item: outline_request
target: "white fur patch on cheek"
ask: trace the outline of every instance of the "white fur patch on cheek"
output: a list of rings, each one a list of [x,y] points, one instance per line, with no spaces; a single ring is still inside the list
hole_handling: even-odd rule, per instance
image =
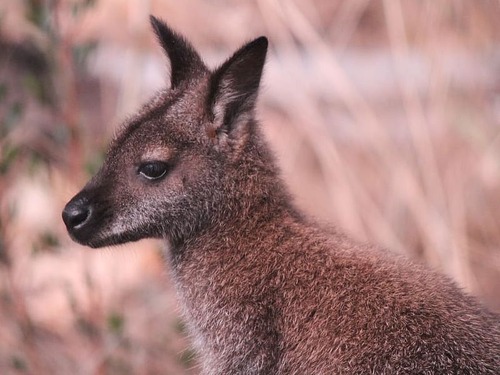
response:
[[[117,237],[133,233],[144,233],[144,237],[148,237],[153,234],[147,232],[155,222],[154,219],[156,215],[153,211],[155,211],[151,204],[146,201],[141,202],[139,201],[134,203],[134,205],[120,211],[114,211],[113,220],[108,224],[107,228],[103,228],[102,232],[100,233],[100,237],[106,238],[107,237]]]

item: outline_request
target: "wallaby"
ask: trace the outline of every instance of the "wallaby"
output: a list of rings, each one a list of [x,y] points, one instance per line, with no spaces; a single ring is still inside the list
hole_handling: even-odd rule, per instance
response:
[[[149,238],[160,238],[166,240],[166,258],[204,374],[500,374],[500,318],[462,291],[446,277],[372,246],[359,244],[337,230],[323,230],[294,206],[255,119],[255,106],[268,45],[264,36],[245,45],[214,71],[209,69],[189,42],[158,19],[151,17],[151,23],[170,62],[170,88],[159,93],[120,129],[112,142],[102,168],[65,207],[62,216],[71,237],[79,243],[96,248]]]

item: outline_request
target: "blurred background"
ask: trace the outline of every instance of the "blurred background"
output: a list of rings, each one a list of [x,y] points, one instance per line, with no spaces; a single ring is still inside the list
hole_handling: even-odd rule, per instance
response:
[[[263,34],[269,37],[271,44],[257,113],[298,205],[322,221],[338,225],[353,236],[408,255],[447,274],[492,309],[500,312],[500,22],[500,2],[478,1],[258,0],[252,1],[206,0],[1,0],[0,11],[0,374],[197,374],[196,357],[189,345],[158,241],[143,241],[115,249],[91,250],[72,243],[59,216],[63,206],[99,167],[109,140],[117,126],[168,81],[168,65],[150,30],[148,14],[159,16],[191,40],[210,66],[215,67],[246,41]]]

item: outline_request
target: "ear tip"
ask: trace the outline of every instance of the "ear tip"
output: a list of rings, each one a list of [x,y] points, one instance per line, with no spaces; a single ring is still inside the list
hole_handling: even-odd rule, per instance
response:
[[[165,47],[166,42],[176,37],[178,37],[176,33],[169,27],[167,23],[160,18],[150,15],[150,22],[154,32],[162,45]]]
[[[155,32],[158,37],[160,36],[162,28],[165,24],[158,18],[152,15],[149,16],[150,20],[150,23],[154,32]]]
[[[269,42],[268,43],[268,38],[264,36],[261,36],[256,39],[255,39],[253,43],[256,45],[257,45],[262,48],[267,50]]]
[[[268,38],[265,36],[261,36],[257,38],[256,37],[256,41],[258,41],[259,43],[266,44],[267,46],[268,42]]]
[[[247,44],[247,45],[242,48],[241,51],[245,51],[255,56],[261,56],[262,60],[263,58],[264,60],[267,53],[269,43],[267,37],[263,36],[260,36]]]
[[[149,17],[151,25],[155,28],[156,28],[161,21],[156,17],[153,15],[151,13]]]

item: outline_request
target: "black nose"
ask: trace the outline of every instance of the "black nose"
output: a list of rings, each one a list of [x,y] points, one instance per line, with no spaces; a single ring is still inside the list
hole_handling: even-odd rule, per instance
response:
[[[89,204],[87,199],[83,197],[74,197],[65,207],[62,213],[62,217],[65,224],[68,230],[77,229],[82,226],[89,218],[91,214],[91,208]]]

